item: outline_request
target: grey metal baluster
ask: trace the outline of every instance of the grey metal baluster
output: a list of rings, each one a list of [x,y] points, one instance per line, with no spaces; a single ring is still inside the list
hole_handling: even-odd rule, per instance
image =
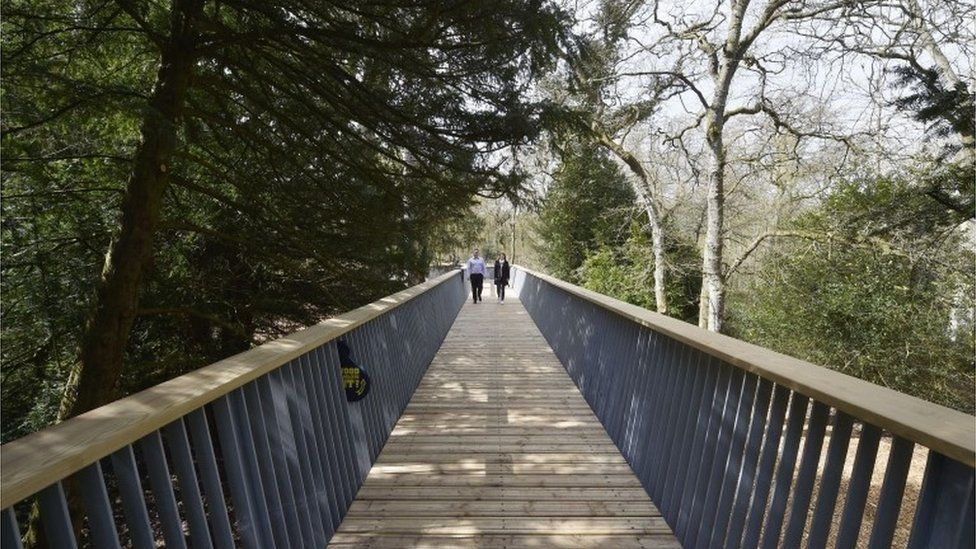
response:
[[[269,446],[267,450],[277,483],[277,490],[279,510],[290,530],[288,534],[291,544],[300,545],[310,543],[313,537],[308,508],[302,503],[303,495],[300,474],[297,467],[297,445],[287,408],[287,390],[281,387],[280,368],[255,381],[257,386],[256,399],[259,399]],[[252,424],[260,426],[261,418],[256,416]]]
[[[314,352],[311,372],[314,388],[320,403],[320,416],[323,422],[322,433],[326,437],[323,441],[329,452],[330,458],[329,462],[334,476],[337,480],[337,518],[341,518],[350,505],[358,487],[358,471],[354,457],[354,450],[347,417],[344,412],[344,394],[327,373],[327,369],[334,369],[326,360],[326,349],[321,347]],[[339,405],[343,408],[340,414]]]
[[[38,497],[40,509],[41,520],[49,547],[58,548],[76,548],[77,544],[71,519],[63,487],[61,482],[56,482],[39,492]]]
[[[611,420],[620,390],[615,382],[620,369],[612,358],[613,354],[620,348],[620,341],[621,331],[617,326],[618,320],[601,310],[595,309],[592,313],[591,319],[595,323],[596,333],[599,342],[596,367],[599,373],[598,402],[599,416],[607,434],[614,440],[615,434],[614,427]]]
[[[646,490],[650,489],[653,472],[654,453],[658,448],[658,442],[654,437],[655,429],[659,429],[660,416],[658,414],[662,404],[667,371],[666,364],[661,359],[665,352],[665,348],[669,338],[657,332],[653,332],[653,336],[647,357],[647,380],[644,391],[647,396],[647,405],[643,411],[643,418],[641,428],[638,435],[641,451],[638,460],[638,466],[635,471]]]
[[[271,525],[262,487],[253,487],[249,461],[253,462],[253,450],[243,447],[235,416],[232,410],[230,396],[226,395],[214,401],[212,405],[225,466],[234,504],[234,514],[239,525],[239,533],[244,546],[250,549],[261,549],[275,547],[274,537],[271,533]],[[250,452],[252,456],[245,457],[244,452]],[[250,445],[254,441],[248,440],[245,444]]]
[[[741,539],[745,527],[750,504],[750,498],[756,485],[756,478],[759,462],[759,458],[770,408],[772,393],[774,387],[772,383],[764,379],[760,379],[753,413],[753,417],[746,443],[743,461],[728,527],[724,540],[714,539],[715,547],[723,546],[729,549],[737,547]]]
[[[178,419],[163,428],[164,433],[179,483],[180,498],[187,516],[191,543],[195,549],[208,549],[212,547],[206,515],[196,473],[193,466],[193,460],[185,427],[182,419]]]
[[[881,432],[879,428],[869,424],[863,424],[861,434],[859,439],[851,476],[847,486],[847,495],[835,543],[836,549],[853,548],[857,545],[858,537],[871,484],[872,476],[876,462]]]
[[[810,507],[813,489],[816,479],[817,471],[824,440],[825,431],[831,408],[819,402],[814,402],[811,412],[802,457],[793,492],[792,507],[784,536],[783,546],[792,547],[799,547],[802,541],[802,537]]]
[[[695,373],[689,364],[695,354],[692,348],[682,343],[676,341],[674,353],[671,360],[676,371],[676,383],[673,391],[668,397],[670,401],[669,412],[662,419],[669,425],[664,431],[664,446],[661,450],[661,458],[659,464],[659,473],[655,481],[655,490],[652,494],[659,503],[664,504],[667,484],[668,479],[675,474],[675,470],[679,467],[678,459],[680,454],[674,450],[681,444],[677,440],[687,437],[687,433],[683,433],[679,430],[683,425],[683,420],[688,414],[694,382]]]
[[[333,383],[340,387],[340,395],[337,403],[340,409],[344,411],[347,421],[350,438],[354,452],[353,456],[357,467],[357,489],[365,479],[371,467],[372,462],[369,456],[368,442],[365,427],[365,422],[362,416],[362,409],[354,403],[346,402],[342,385],[339,358],[334,342],[328,346],[327,358],[329,367],[322,371],[333,379]]]
[[[722,421],[722,417],[733,381],[732,376],[733,372],[731,367],[720,363],[718,380],[715,386],[714,395],[707,413],[707,423],[699,453],[693,453],[690,468],[693,473],[691,480],[685,487],[689,497],[683,498],[682,511],[675,532],[683,544],[695,536],[703,511],[701,507],[707,491],[707,484],[713,462]],[[715,357],[710,357],[709,361],[719,361]]]
[[[626,447],[626,438],[627,426],[626,415],[634,398],[636,375],[636,365],[635,354],[639,331],[637,325],[623,319],[618,318],[620,337],[617,347],[610,357],[617,370],[616,385],[620,396],[610,419],[615,435],[615,441],[621,450]]]
[[[325,495],[324,477],[320,468],[318,453],[309,431],[311,424],[311,417],[308,411],[308,401],[304,383],[296,383],[296,371],[302,366],[297,358],[278,370],[283,379],[291,422],[297,444],[298,456],[298,467],[308,514],[310,515],[314,541],[315,545],[324,545],[327,533],[334,529],[328,511],[328,501]]]
[[[893,437],[887,466],[869,544],[869,549],[881,549],[890,547],[897,524],[898,517],[903,500],[904,491],[914,451],[914,443],[900,437]]]
[[[375,394],[371,388],[371,394],[356,402],[349,403],[350,409],[358,409],[361,414],[368,451],[368,460],[370,467],[377,457],[381,447],[381,443],[375,403]],[[365,339],[359,331],[358,329],[347,334],[346,341],[350,348],[353,360],[366,368],[370,375],[375,377],[375,373],[368,362],[365,350]]]
[[[714,522],[714,514],[723,484],[722,476],[727,467],[732,436],[736,424],[738,405],[741,398],[745,374],[743,370],[726,365],[722,365],[731,369],[729,384],[717,431],[713,448],[705,458],[711,461],[710,468],[706,469],[707,475],[705,484],[698,492],[702,496],[693,504],[692,525],[698,525],[697,529],[690,528],[687,539],[690,546],[702,546],[703,539],[710,535]]]
[[[161,524],[164,540],[168,547],[185,548],[186,544],[182,526],[182,521],[177,505],[170,474],[166,459],[161,436],[159,431],[154,431],[140,441],[140,446],[148,468],[150,482]]]
[[[307,405],[303,410],[303,425],[306,430],[306,437],[314,456],[314,466],[318,469],[316,487],[319,492],[321,511],[327,515],[322,523],[329,527],[325,534],[327,540],[331,537],[341,518],[339,513],[341,493],[342,489],[333,469],[337,458],[330,454],[327,444],[334,443],[335,437],[325,431],[319,392],[312,371],[312,361],[315,357],[312,352],[301,357],[299,368],[296,372],[299,386]]]
[[[676,446],[672,448],[676,461],[676,466],[665,476],[665,484],[663,493],[658,503],[660,509],[668,508],[666,516],[671,517],[676,516],[684,488],[683,482],[687,475],[692,446],[695,442],[694,430],[698,418],[699,408],[709,371],[708,356],[696,349],[689,349],[688,355],[689,361],[687,368],[694,372],[692,386],[683,405],[684,411],[679,428],[679,434]]]
[[[644,478],[641,474],[646,465],[647,444],[645,436],[647,425],[650,420],[648,411],[652,408],[652,397],[654,383],[653,376],[653,357],[657,333],[642,327],[643,341],[635,359],[638,376],[635,394],[638,404],[634,411],[630,436],[631,440],[629,452],[624,454],[639,479]]]
[[[143,549],[155,549],[155,542],[146,505],[145,498],[132,446],[128,445],[111,454],[111,461],[118,484],[124,515],[133,546]]]
[[[625,459],[634,467],[636,454],[637,454],[640,442],[638,434],[640,425],[640,420],[643,416],[643,411],[646,404],[646,396],[643,390],[643,385],[647,377],[646,372],[647,364],[644,358],[647,352],[651,332],[643,327],[639,327],[633,359],[633,370],[634,374],[632,398],[636,404],[628,408],[626,416],[625,444],[621,448]]]
[[[379,326],[383,333],[386,344],[386,354],[388,358],[389,374],[393,380],[393,385],[395,397],[391,404],[394,414],[394,425],[402,414],[405,407],[413,386],[412,370],[413,366],[406,359],[404,350],[402,346],[403,334],[399,327],[397,312],[402,312],[402,308],[414,306],[414,302],[410,302],[386,314],[380,321]]]
[[[930,450],[920,497],[917,507],[908,549],[930,548],[948,548],[971,549],[973,514],[974,469],[934,450]],[[967,547],[963,542],[971,542]]]
[[[790,395],[790,390],[784,386],[776,385],[774,389],[774,395],[763,443],[759,464],[756,475],[756,481],[743,539],[741,546],[750,548],[758,546],[759,541],[765,516],[766,507],[773,478],[780,440],[783,433],[784,420]],[[739,538],[727,537],[726,548],[739,547]]]
[[[276,414],[274,396],[271,391],[269,375],[265,375],[241,388],[248,412],[249,434],[252,444],[251,449],[262,485],[263,500],[267,510],[272,534],[279,545],[285,547],[301,543],[293,538],[300,538],[302,532],[291,484],[289,472],[283,454],[282,430],[279,426]]]
[[[785,517],[785,511],[792,483],[793,474],[798,452],[809,400],[806,396],[794,393],[791,403],[782,454],[777,471],[772,502],[769,509],[763,539],[762,548],[767,549],[777,547]]]
[[[819,484],[819,493],[810,529],[808,544],[809,548],[825,547],[833,521],[833,517],[853,426],[853,418],[845,413],[838,410],[827,453],[827,458]]]
[[[398,419],[396,390],[402,386],[396,383],[397,375],[393,368],[394,363],[390,359],[386,334],[382,327],[388,324],[385,315],[373,320],[366,325],[367,333],[370,337],[374,360],[378,373],[377,377],[382,383],[382,392],[381,397],[378,401],[382,408],[384,443]]]
[[[684,528],[690,519],[699,470],[699,466],[705,446],[709,424],[712,416],[712,409],[716,398],[721,363],[705,356],[701,365],[706,371],[706,376],[700,400],[696,403],[692,403],[696,410],[695,414],[694,429],[686,434],[693,438],[691,450],[689,454],[684,478],[675,480],[681,485],[674,499],[675,509],[669,513],[669,522],[675,530]]]
[[[3,548],[22,548],[21,536],[13,507],[9,507],[4,510],[2,522],[0,522],[0,542]]]
[[[213,537],[214,546],[220,549],[233,549],[234,543],[223,488],[220,478],[210,430],[204,409],[200,408],[187,416],[196,457],[196,461],[199,468],[205,496],[209,513],[209,521]]]
[[[710,530],[704,530],[703,534],[699,536],[699,541],[708,547],[721,546],[726,536],[732,511],[733,502],[744,458],[746,439],[752,421],[758,420],[752,415],[758,382],[758,377],[752,374],[745,374],[742,392],[735,415],[735,422],[731,435],[731,441],[725,466],[720,479],[721,487],[714,512],[706,505],[705,512],[714,516],[714,523]]]
[[[108,496],[100,463],[96,461],[91,465],[79,471],[76,475],[83,504],[88,520],[90,542],[92,546],[98,549],[119,548],[120,546],[112,506]]]

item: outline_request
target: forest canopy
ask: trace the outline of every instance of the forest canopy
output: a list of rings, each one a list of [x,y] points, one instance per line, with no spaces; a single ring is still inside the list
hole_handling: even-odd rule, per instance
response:
[[[646,1],[343,2],[170,0],[3,0],[0,27],[0,184],[2,441],[15,438],[421,281],[433,263],[461,261],[476,246],[611,296],[964,411],[974,410],[974,218],[976,214],[973,5],[958,0],[713,2]]]
[[[431,239],[478,195],[514,194],[524,175],[496,161],[497,151],[528,141],[538,132],[541,106],[524,93],[536,74],[550,66],[564,34],[564,13],[547,2],[410,3],[214,2],[205,0],[41,2],[12,0],[3,2],[2,86],[3,410],[4,441],[244,349],[253,344],[370,301],[421,280],[426,273]]]

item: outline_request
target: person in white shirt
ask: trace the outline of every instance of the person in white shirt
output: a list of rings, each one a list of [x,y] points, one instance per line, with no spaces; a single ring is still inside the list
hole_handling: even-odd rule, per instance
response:
[[[472,290],[473,302],[476,304],[482,300],[481,298],[484,278],[487,272],[485,262],[479,255],[479,249],[474,249],[472,257],[468,260],[466,265]]]

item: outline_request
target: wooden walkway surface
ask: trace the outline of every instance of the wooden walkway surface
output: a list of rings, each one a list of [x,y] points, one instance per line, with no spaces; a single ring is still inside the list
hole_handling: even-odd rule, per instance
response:
[[[336,547],[681,547],[519,301],[511,296],[503,306],[487,295],[485,301],[475,306],[469,298],[329,546]]]

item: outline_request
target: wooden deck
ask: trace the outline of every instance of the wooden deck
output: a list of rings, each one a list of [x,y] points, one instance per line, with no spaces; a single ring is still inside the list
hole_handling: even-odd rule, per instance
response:
[[[330,545],[344,547],[681,547],[656,509],[520,303],[512,296],[501,306],[488,296],[481,304],[466,303]]]

